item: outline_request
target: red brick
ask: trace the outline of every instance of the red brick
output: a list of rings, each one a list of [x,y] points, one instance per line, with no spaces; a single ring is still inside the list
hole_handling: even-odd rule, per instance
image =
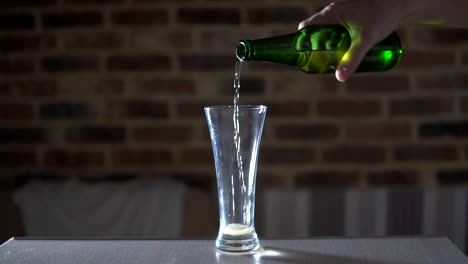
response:
[[[169,118],[169,110],[167,102],[156,101],[150,100],[128,100],[126,101],[118,101],[109,103],[107,110],[109,118],[117,119],[128,118],[133,119],[137,118],[150,119],[154,119]]]
[[[419,183],[420,175],[419,171],[413,170],[385,170],[383,171],[372,171],[368,173],[367,178],[368,184],[374,186],[383,186],[400,185],[404,186],[413,185],[418,185]]]
[[[286,178],[284,174],[279,175],[271,173],[267,173],[263,171],[257,173],[256,180],[256,186],[261,186],[260,188],[265,190],[270,189],[276,188],[277,189],[283,188],[286,186],[291,186],[292,178],[292,177],[287,176]],[[264,198],[262,196],[262,198],[258,198],[260,199]],[[257,196],[261,197],[262,195]]]
[[[47,56],[42,59],[41,64],[42,71],[47,72],[72,72],[76,71],[80,72],[81,71],[96,71],[98,68],[98,58],[94,56],[84,55],[58,55],[56,56]]]
[[[461,121],[436,121],[421,123],[419,125],[419,137],[424,138],[464,138],[468,137],[468,122],[463,120]]]
[[[188,117],[192,118],[205,119],[204,107],[209,106],[223,104],[216,100],[196,101],[193,100],[189,101],[184,101],[180,100],[177,102],[176,109],[177,117],[180,118],[188,118]],[[231,100],[229,103],[232,104]]]
[[[87,103],[68,101],[60,101],[56,102],[52,102],[44,103],[40,105],[40,116],[42,120],[60,119],[64,120],[79,119],[90,117],[93,113],[91,106]]]
[[[165,42],[167,42],[168,46],[174,48],[183,48],[188,49],[186,48],[191,48],[193,44],[193,31],[185,29],[173,29],[163,34],[162,37],[163,37]]]
[[[294,118],[301,117],[307,117],[310,113],[310,105],[309,101],[297,100],[289,100],[284,102],[276,101],[266,101],[262,100],[262,104],[264,104],[268,107],[267,111],[267,115],[272,118],[279,117],[290,117]]]
[[[70,97],[92,97],[99,96],[97,97],[117,98],[122,96],[125,92],[126,87],[125,86],[124,80],[117,77],[111,77],[95,75],[91,76],[77,75],[71,75],[69,76],[63,76],[59,79],[58,90],[57,92],[59,96]]]
[[[5,121],[30,121],[34,119],[35,115],[34,107],[32,104],[19,102],[19,103],[6,102],[2,102],[1,104],[0,102],[0,120]]]
[[[194,147],[190,148],[186,148],[182,150],[181,154],[182,158],[181,159],[183,163],[184,164],[188,164],[213,165],[214,167],[214,162],[212,149],[208,147]]]
[[[113,49],[117,49],[123,47],[124,43],[124,39],[123,36],[115,32],[106,31],[102,32],[74,32],[63,37],[64,47],[71,50],[90,49],[106,50]]]
[[[45,51],[53,49],[56,47],[56,40],[55,36],[48,34],[37,34],[33,35],[10,35],[0,36],[0,51],[9,53],[14,52],[20,52],[41,51]]]
[[[308,17],[309,15],[303,7],[289,7],[285,6],[277,7],[269,7],[265,7],[251,8],[247,9],[247,16],[249,23],[254,24],[270,24],[274,23],[281,24],[286,24],[288,23],[293,24],[297,24],[300,20]],[[292,28],[291,32],[292,34],[294,30]]]
[[[45,166],[50,166],[64,168],[72,168],[95,167],[102,167],[105,163],[104,153],[101,151],[74,150],[57,149],[47,150],[44,155],[44,160]]]
[[[149,4],[159,4],[163,2],[173,2],[173,0],[131,0],[129,1],[133,4],[140,4],[144,5]],[[176,2],[180,3],[185,2],[185,3],[189,2],[193,2],[190,0],[179,0]]]
[[[164,142],[183,143],[188,141],[192,139],[194,130],[193,126],[189,125],[154,125],[150,126],[144,126],[134,127],[130,130],[133,137],[135,141],[140,142]]]
[[[446,170],[443,170],[437,171],[437,177],[439,184],[444,185],[458,185],[456,186],[466,185],[468,182],[468,170],[466,169],[450,169]]]
[[[65,138],[68,142],[77,143],[94,143],[92,144],[101,143],[123,143],[126,139],[126,130],[123,126],[97,125],[83,125],[81,126],[70,126],[66,128],[65,133]]]
[[[114,24],[122,26],[138,26],[159,25],[168,24],[168,11],[165,9],[159,8],[161,9],[129,9],[114,11],[111,16],[111,20]]]
[[[318,101],[317,109],[319,115],[323,116],[336,117],[367,117],[379,115],[381,112],[381,105],[379,101],[371,99],[323,99]]]
[[[455,53],[452,51],[404,51],[400,64],[398,67],[404,69],[416,69],[420,68],[423,69],[440,67],[445,66],[451,66],[455,65]]]
[[[157,94],[186,95],[190,95],[195,93],[195,85],[194,81],[187,79],[179,77],[175,78],[167,77],[160,77],[162,78],[156,78],[139,80],[135,80],[132,82],[136,86],[132,91],[139,94],[148,95]]]
[[[463,97],[461,98],[460,99],[460,107],[462,112],[464,113],[468,113],[468,97]]]
[[[23,80],[19,80],[11,83],[12,89],[18,91],[19,95],[27,97],[44,97],[55,96],[57,93],[57,85],[56,80],[52,79],[25,79]]]
[[[0,7],[5,8],[15,8],[34,7],[42,7],[55,5],[57,2],[57,0],[4,0],[0,1]]]
[[[353,187],[357,185],[359,181],[359,173],[356,171],[337,171],[334,170],[330,171],[317,171],[303,172],[297,175],[296,185],[302,188],[311,187],[329,187],[333,188],[342,187]]]
[[[265,79],[261,78],[245,77],[241,77],[240,83],[241,95],[242,97],[246,96],[257,95],[263,95],[265,90]],[[233,77],[227,77],[219,82],[218,86],[221,94],[228,95],[234,95],[233,82]]]
[[[181,8],[177,10],[177,22],[185,24],[240,24],[240,10],[233,8]]]
[[[149,34],[147,29],[145,28],[133,30],[129,32],[128,41],[128,47],[132,49],[153,51],[158,46],[158,50],[171,51],[175,49],[186,50],[192,48],[194,42],[193,37],[195,33],[188,28],[172,28],[166,27],[166,28],[158,30]]]
[[[28,30],[33,29],[35,26],[35,20],[33,15],[32,14],[24,13],[20,13],[16,14],[0,14],[0,30],[5,31],[9,31]]]
[[[323,157],[323,162],[328,163],[361,163],[374,164],[381,163],[385,162],[386,156],[386,152],[384,147],[374,146],[366,146],[344,145],[334,146],[325,148],[322,153]]]
[[[199,33],[200,36],[201,46],[204,51],[223,52],[232,52],[241,38],[246,38],[246,34],[248,36],[254,35],[252,33],[240,31],[238,28],[230,30],[230,34],[226,34],[226,29],[209,28],[204,30]]]
[[[393,123],[379,122],[377,123],[354,123],[346,125],[346,137],[351,140],[376,140],[399,139],[411,139],[411,128],[410,124],[406,123]]]
[[[0,144],[36,144],[43,143],[47,141],[47,137],[46,132],[43,128],[39,127],[28,127],[22,126],[18,127],[12,126],[10,127],[0,127]]]
[[[0,167],[5,168],[18,168],[18,169],[26,167],[31,167],[36,165],[37,161],[37,156],[35,152],[34,151],[12,150],[7,151],[3,150],[1,151],[0,152]]]
[[[396,146],[393,151],[393,156],[394,160],[402,162],[412,162],[425,161],[423,162],[432,161],[453,161],[457,160],[459,155],[457,150],[455,146],[449,145],[432,145],[415,144],[411,145],[406,145]]]
[[[7,58],[0,58],[0,76],[3,75],[9,75],[28,74],[33,73],[35,69],[35,63],[34,58],[28,57],[9,57]]]
[[[462,61],[464,65],[468,65],[468,52],[464,51],[466,52],[463,52],[462,57]]]
[[[339,135],[339,127],[333,124],[286,124],[282,125],[277,125],[275,128],[275,133],[276,137],[282,141],[285,140],[299,141],[310,140],[324,140],[337,139]]]
[[[290,165],[307,164],[311,164],[316,161],[316,154],[315,149],[308,147],[276,147],[264,145],[261,149],[259,157],[259,162],[263,164],[276,165]]]
[[[395,93],[400,93],[409,91],[409,77],[402,75],[395,76],[389,75],[366,75],[368,74],[359,75],[359,74],[349,79],[346,83],[347,87],[347,91],[351,93],[363,93],[367,94],[382,93],[388,94]]]
[[[390,113],[392,116],[413,115],[417,116],[420,115],[449,114],[454,113],[454,104],[453,99],[449,98],[439,97],[408,97],[410,98],[396,99],[390,101]]]
[[[121,4],[125,3],[125,0],[102,0],[98,1],[92,0],[64,0],[64,3],[67,5],[101,5],[105,6],[113,4]]]
[[[338,86],[339,84],[336,80],[334,76],[330,75],[314,76],[312,79],[310,75],[299,73],[298,72],[297,76],[291,77],[282,75],[274,76],[273,83],[273,89],[274,93],[280,96],[296,96],[300,97],[307,96],[316,96],[322,94],[336,94],[338,90]],[[242,77],[241,83],[243,79]]]
[[[108,71],[128,71],[132,72],[145,71],[155,71],[153,70],[162,71],[168,71],[170,68],[170,61],[168,55],[163,55],[148,54],[144,55],[114,55],[108,58],[106,63]]]
[[[235,60],[234,55],[224,55],[202,54],[185,54],[178,57],[179,64],[182,71],[205,71],[228,70],[234,70]]]
[[[93,27],[98,26],[103,24],[103,17],[102,13],[93,11],[67,11],[63,12],[54,12],[43,14],[42,18],[44,27],[54,29],[66,28],[81,27]]]
[[[134,166],[149,166],[151,167],[159,165],[168,165],[173,162],[173,158],[172,154],[169,150],[157,149],[144,149],[128,148],[126,149],[112,150],[112,160],[113,166],[119,167]]]
[[[117,95],[122,95],[125,91],[124,81],[121,79],[115,78],[111,78],[107,79],[100,79],[98,80],[94,89],[94,93],[98,95],[114,95],[119,96]]]
[[[422,30],[415,32],[415,37],[419,44],[424,45],[429,45],[450,46],[454,46],[466,44],[468,41],[468,29],[458,28],[433,27],[428,29]]]
[[[435,73],[428,75],[417,76],[416,81],[417,87],[422,90],[447,91],[460,90],[464,90],[468,89],[468,73],[460,72],[454,73],[441,73],[439,74]]]
[[[12,93],[12,88],[10,83],[8,82],[2,82],[4,81],[0,82],[0,96],[10,96]]]
[[[205,120],[199,120],[199,126],[195,129],[198,129],[199,133],[199,135],[201,134],[200,138],[199,140],[204,144],[211,144],[211,136],[209,132],[209,127],[208,129],[206,118]],[[265,129],[266,131],[265,127],[262,133],[262,138],[265,138]],[[201,123],[201,121],[205,122],[203,123]]]

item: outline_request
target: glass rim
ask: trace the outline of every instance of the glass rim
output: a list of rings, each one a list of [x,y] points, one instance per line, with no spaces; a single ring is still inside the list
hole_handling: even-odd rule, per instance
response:
[[[239,109],[267,109],[267,106],[263,105],[255,105],[249,104],[247,105],[238,105]],[[233,109],[234,107],[234,105],[213,105],[209,106],[205,106],[204,108],[205,110],[214,109]]]

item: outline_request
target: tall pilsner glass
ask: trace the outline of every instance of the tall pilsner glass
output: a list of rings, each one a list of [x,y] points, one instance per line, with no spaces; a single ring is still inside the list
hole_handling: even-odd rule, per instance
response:
[[[254,226],[255,192],[255,188],[258,154],[267,107],[260,105],[239,105],[238,118],[238,126],[234,121],[234,106],[219,106],[205,107],[205,112],[210,134],[214,157],[216,172],[218,191],[220,226],[216,242],[216,248],[224,251],[237,252],[249,251],[258,249],[260,245]]]

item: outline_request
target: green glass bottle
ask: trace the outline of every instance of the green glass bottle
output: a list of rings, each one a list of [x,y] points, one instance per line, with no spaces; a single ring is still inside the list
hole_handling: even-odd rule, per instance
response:
[[[303,71],[309,73],[333,73],[351,44],[351,38],[346,28],[340,25],[311,25],[300,30],[296,33],[268,38],[253,40],[243,40],[239,42],[236,48],[236,55],[239,60],[244,61],[254,60],[293,65],[298,67]],[[389,36],[374,46],[365,56],[358,68],[356,72],[376,72],[389,70],[397,65],[402,55],[402,51],[399,36],[393,31]]]

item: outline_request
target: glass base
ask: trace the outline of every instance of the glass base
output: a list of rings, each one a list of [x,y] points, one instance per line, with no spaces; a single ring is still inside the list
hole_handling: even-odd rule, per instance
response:
[[[225,228],[224,233],[221,229],[216,240],[216,247],[220,250],[230,252],[241,252],[254,251],[259,249],[260,243],[257,234],[253,228],[250,229],[248,233],[238,234],[238,231],[233,233],[232,229]]]

